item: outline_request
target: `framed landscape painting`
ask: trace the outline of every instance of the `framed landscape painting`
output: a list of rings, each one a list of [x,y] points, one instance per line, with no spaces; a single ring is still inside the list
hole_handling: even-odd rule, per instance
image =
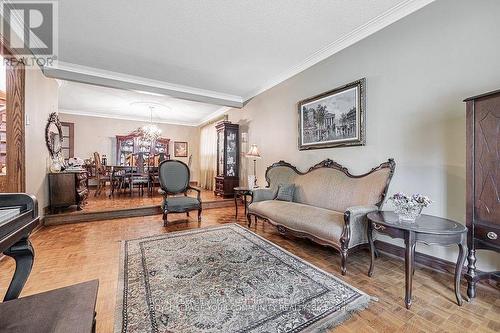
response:
[[[298,148],[301,150],[363,145],[365,144],[365,80],[364,78],[343,86],[299,102],[298,104],[299,122]]]
[[[187,142],[183,142],[175,141],[174,144],[174,157],[187,157],[188,155],[188,144]]]

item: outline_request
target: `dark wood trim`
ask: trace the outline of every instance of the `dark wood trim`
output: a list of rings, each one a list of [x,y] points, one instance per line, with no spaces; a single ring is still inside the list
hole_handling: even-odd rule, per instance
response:
[[[2,190],[6,192],[26,192],[25,153],[25,65],[21,62],[13,61],[7,63],[6,70],[6,100],[7,128],[6,132],[7,144],[7,176],[0,176],[4,180],[0,182],[3,186]],[[3,56],[6,58],[14,56],[5,53],[7,50],[2,46],[4,52]]]
[[[492,91],[478,95],[471,97],[467,98],[462,102],[467,102],[481,98],[500,93],[500,89],[498,90]]]
[[[474,102],[471,101],[466,103],[466,181],[466,225],[469,230],[469,240],[468,247],[472,249],[471,242],[474,236],[474,223],[473,225],[474,215],[473,205],[474,199],[474,162],[475,157],[474,150],[474,111]]]

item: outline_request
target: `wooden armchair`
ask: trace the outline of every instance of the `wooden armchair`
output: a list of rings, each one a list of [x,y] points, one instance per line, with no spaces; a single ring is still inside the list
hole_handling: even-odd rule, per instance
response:
[[[190,211],[197,210],[198,212],[198,222],[201,222],[202,204],[200,190],[189,185],[190,181],[190,172],[188,166],[183,162],[176,160],[164,160],[159,167],[159,177],[161,189],[159,191],[164,197],[162,206],[164,226],[167,226],[168,222],[167,218],[169,213],[181,213],[186,212],[188,217]],[[188,191],[193,190],[197,192],[197,198],[187,196]],[[179,194],[183,194],[185,196],[179,196]]]

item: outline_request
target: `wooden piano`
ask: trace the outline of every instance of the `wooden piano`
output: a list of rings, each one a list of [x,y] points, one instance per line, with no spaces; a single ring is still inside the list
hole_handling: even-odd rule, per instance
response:
[[[35,197],[31,195],[19,193],[0,193],[0,252],[15,259],[16,265],[15,272],[8,289],[4,297],[4,302],[18,298],[31,271],[34,258],[34,251],[28,238],[33,229],[39,224],[38,207],[37,201]]]
[[[3,301],[0,305],[0,332],[27,333],[33,332],[40,333],[64,333],[71,332],[88,333],[95,332],[96,323],[95,318],[95,308],[98,290],[98,279],[24,297],[18,298],[32,269],[34,257],[34,251],[28,238],[30,234],[39,223],[37,201],[35,197],[25,194],[10,194],[0,193],[0,251],[16,260],[15,272]]]

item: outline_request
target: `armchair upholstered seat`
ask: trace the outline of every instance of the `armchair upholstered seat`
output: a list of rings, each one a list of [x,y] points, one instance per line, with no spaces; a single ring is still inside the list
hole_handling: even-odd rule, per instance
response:
[[[162,205],[164,226],[168,226],[168,213],[186,213],[189,217],[189,211],[198,210],[198,222],[201,222],[201,215],[202,209],[201,194],[200,190],[189,185],[190,179],[190,170],[186,164],[177,160],[164,160],[159,166],[159,171],[160,188],[159,192],[164,197]],[[197,191],[197,197],[195,198],[187,196],[187,193],[192,190]]]
[[[199,209],[200,201],[196,198],[185,196],[176,196],[174,197],[169,197],[167,201],[165,199],[162,207],[170,212],[185,212],[189,210],[195,210]]]
[[[395,163],[392,159],[362,175],[352,175],[346,168],[331,160],[325,160],[312,167],[306,172],[301,172],[290,164],[283,161],[278,162],[270,166],[266,172],[267,188],[253,190],[252,201],[248,207],[247,219],[249,228],[252,222],[251,217],[265,219],[277,227],[280,233],[287,234],[310,239],[320,244],[330,246],[338,250],[341,255],[341,268],[342,274],[346,274],[346,262],[348,253],[356,248],[367,244],[367,213],[378,210],[383,202],[395,168]],[[292,184],[294,188],[293,196],[290,201],[277,200],[278,189]]]

